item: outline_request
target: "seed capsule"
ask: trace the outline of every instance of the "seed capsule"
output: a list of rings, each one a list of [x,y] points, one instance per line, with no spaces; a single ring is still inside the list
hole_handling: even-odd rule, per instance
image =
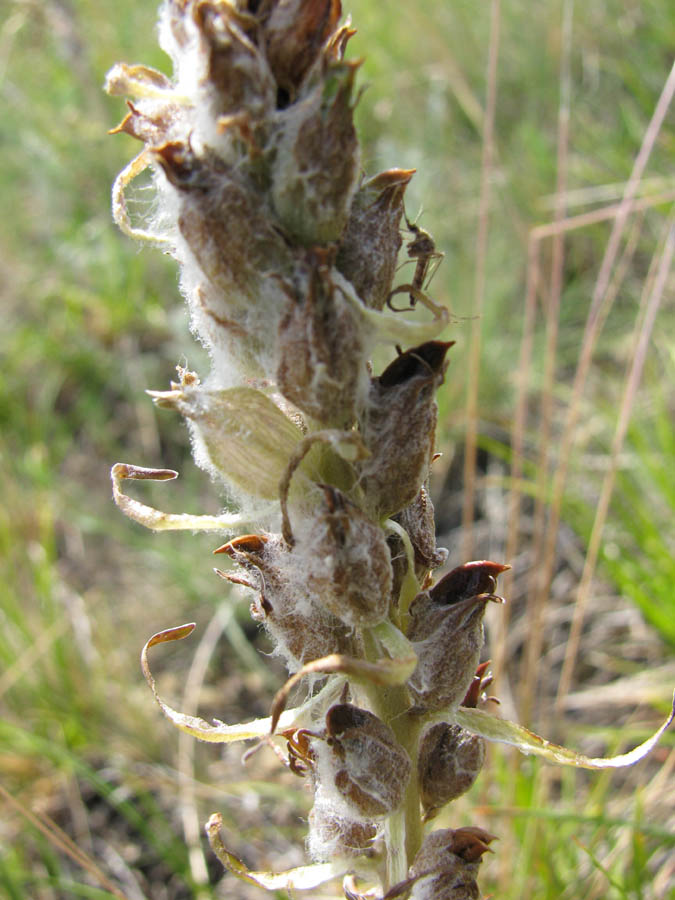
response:
[[[372,379],[366,406],[359,423],[364,442],[372,454],[361,466],[361,483],[375,516],[382,517],[394,515],[414,500],[428,476],[434,445],[437,410],[434,393],[442,382],[446,368],[445,356],[452,343],[430,341],[399,355],[380,376]]]
[[[487,561],[469,563],[450,572],[432,588],[419,594],[410,606],[411,619],[407,636],[414,644],[419,662],[409,682],[409,687],[416,704],[425,709],[456,708],[464,698],[473,680],[483,642],[483,619],[487,602],[491,599],[497,599],[493,593],[496,576],[509,567]]]
[[[338,240],[347,222],[359,174],[359,148],[353,121],[355,72],[359,64],[326,58],[312,70],[312,78],[307,78],[297,101],[282,112],[277,133],[272,178],[271,198],[276,215],[283,228],[295,241],[304,245],[325,244]]]
[[[496,838],[480,827],[466,827],[455,830],[446,829],[433,832],[426,837],[409,870],[410,877],[421,879],[414,884],[410,900],[478,900],[480,896],[476,878],[483,854],[489,851],[489,844]]]
[[[309,830],[307,845],[310,856],[316,861],[330,860],[336,856],[343,857],[358,856],[370,851],[377,834],[377,826],[369,821],[350,818],[335,810],[335,804],[320,787],[316,793],[313,807],[309,815]]]
[[[401,245],[400,222],[403,212],[403,195],[415,170],[390,169],[362,182],[353,200],[347,225],[341,238],[336,263],[337,268],[352,284],[363,303],[370,308],[382,310],[390,293],[397,265],[398,253]]]
[[[322,508],[311,518],[311,528],[303,539],[291,551],[305,560],[308,589],[326,608],[346,624],[356,627],[378,624],[388,614],[392,584],[392,571],[388,546],[383,531],[369,520],[361,510],[336,488],[322,484],[325,500]]]
[[[298,261],[293,283],[284,282],[285,300],[278,333],[278,353],[277,382],[284,397],[313,419],[337,427],[348,425],[353,421],[358,396],[366,391],[367,375],[364,356],[363,331],[358,309],[348,304],[340,292],[334,289],[331,275],[334,250],[318,247],[306,251],[304,261]]]
[[[289,2],[275,3],[264,28],[267,60],[285,102],[290,105],[295,99],[299,88],[306,74],[318,57],[327,40],[337,26],[341,15],[341,0],[293,0]]]
[[[439,567],[446,561],[448,554],[447,549],[436,547],[434,508],[425,485],[422,485],[415,499],[399,513],[394,518],[408,533],[414,550],[416,575],[421,578],[429,571]]]
[[[343,800],[354,815],[371,819],[387,815],[400,805],[411,770],[411,763],[408,754],[397,742],[391,728],[370,712],[350,704],[336,704],[329,709],[326,716],[325,747],[318,741],[315,746],[319,761],[317,771],[321,784],[332,782]]]
[[[418,775],[420,787],[420,796],[427,820],[433,818],[441,808],[447,803],[468,791],[480,772],[485,760],[485,743],[482,738],[467,731],[456,724],[439,723],[428,730],[423,737],[418,758]]]

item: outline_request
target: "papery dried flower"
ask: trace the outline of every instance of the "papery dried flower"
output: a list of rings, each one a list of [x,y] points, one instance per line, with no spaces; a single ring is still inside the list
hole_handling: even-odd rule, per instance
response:
[[[445,355],[453,342],[431,341],[400,354],[380,376],[372,379],[366,407],[359,421],[364,443],[372,454],[361,466],[360,483],[374,514],[382,517],[391,516],[413,501],[428,476],[433,452],[437,411],[434,392],[443,381],[446,368]]]
[[[230,485],[248,494],[263,498],[277,499],[279,481],[298,442],[302,437],[302,432],[265,394],[248,387],[237,387],[224,390],[213,390],[202,386],[195,374],[180,370],[181,384],[172,384],[169,392],[150,392],[159,407],[178,410],[186,419],[191,428],[197,462]]]
[[[444,805],[468,791],[482,769],[485,758],[485,744],[484,739],[467,731],[456,724],[439,723],[431,728],[424,734],[420,746],[418,761],[418,776],[420,788],[420,797],[427,820],[433,818]]]
[[[280,535],[246,535],[229,542],[215,552],[225,553],[246,570],[255,573],[257,577],[249,586],[260,593],[251,610],[253,617],[262,623],[275,641],[278,653],[284,657],[291,671],[295,671],[303,664],[335,652],[359,655],[359,640],[355,633],[319,603],[308,591],[304,579],[304,570],[298,568]],[[220,574],[238,584],[242,581],[226,573]]]
[[[496,838],[480,827],[468,827],[455,830],[447,829],[436,831],[426,837],[409,870],[410,877],[419,878],[413,886],[411,900],[476,900],[481,896],[475,879],[484,853],[489,851],[489,844]]]
[[[509,566],[482,561],[466,564],[450,572],[428,591],[418,594],[410,608],[410,623],[407,634],[418,654],[419,662],[409,684],[415,703],[425,709],[454,708],[461,702],[473,680],[483,642],[483,619],[487,602],[494,598],[495,577]]]
[[[387,815],[400,805],[411,770],[411,762],[407,753],[397,742],[392,729],[371,712],[349,704],[335,704],[326,713],[325,738],[313,744],[317,759],[317,778],[326,790],[331,783],[353,814],[370,819]]]

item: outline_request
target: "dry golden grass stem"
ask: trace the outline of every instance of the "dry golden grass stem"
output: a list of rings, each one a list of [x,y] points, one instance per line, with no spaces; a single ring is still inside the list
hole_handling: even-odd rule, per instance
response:
[[[537,546],[545,530],[546,508],[545,499],[549,468],[550,443],[553,420],[553,404],[560,306],[562,292],[565,251],[563,230],[558,230],[553,236],[549,294],[546,306],[546,343],[544,380],[541,395],[538,429],[540,437],[534,515],[535,567],[540,550]],[[559,225],[565,218],[566,208],[564,197],[567,188],[570,106],[573,0],[565,0],[562,13],[562,47],[559,82],[560,86],[557,134],[557,149],[556,204],[553,224]],[[542,604],[534,602],[527,614],[531,629],[523,664],[522,689],[520,703],[523,717],[529,721],[538,684],[537,670],[542,646]],[[536,593],[527,595],[535,601],[539,599]]]
[[[494,152],[494,127],[498,79],[497,70],[499,51],[500,13],[500,0],[492,0],[487,69],[487,93],[483,129],[481,180],[476,248],[474,300],[469,357],[469,371],[467,387],[465,452],[464,463],[464,488],[462,522],[462,539],[461,556],[466,559],[473,559],[473,530],[475,495],[478,418],[478,394],[480,367],[482,312],[485,292],[486,266]]]
[[[201,841],[203,830],[197,807],[195,784],[195,759],[196,743],[192,737],[183,732],[179,732],[178,749],[178,769],[180,773],[179,792],[180,813],[184,837],[188,851],[190,871],[195,884],[195,898],[211,896],[209,888],[202,890],[200,886],[209,886],[209,876]],[[202,688],[212,656],[223,633],[232,619],[234,608],[230,605],[221,605],[211,618],[197,647],[188,672],[182,699],[182,708],[197,710]]]

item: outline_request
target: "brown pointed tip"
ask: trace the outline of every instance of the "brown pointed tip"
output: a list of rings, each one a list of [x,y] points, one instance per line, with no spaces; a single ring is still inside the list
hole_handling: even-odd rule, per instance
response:
[[[448,351],[456,342],[429,341],[402,353],[389,365],[379,377],[380,386],[387,388],[391,388],[420,376],[424,377],[437,376],[444,372],[446,365],[445,358]]]
[[[224,544],[212,552],[215,554],[225,553],[232,557],[238,552],[243,552],[256,553],[262,551],[267,540],[264,536],[251,534],[238,537]]]
[[[491,852],[489,845],[492,841],[497,840],[496,836],[477,826],[468,826],[454,831],[449,849],[453,853],[468,862],[474,862],[480,859],[484,853]]]
[[[371,190],[382,191],[395,186],[407,185],[410,181],[417,170],[411,169],[392,168],[385,170],[370,178],[363,184],[363,187]]]
[[[468,598],[486,594],[486,599],[492,599],[498,602],[505,602],[494,594],[497,577],[511,566],[484,560],[468,562],[446,574],[430,591],[430,596],[435,603],[446,605],[457,603]]]

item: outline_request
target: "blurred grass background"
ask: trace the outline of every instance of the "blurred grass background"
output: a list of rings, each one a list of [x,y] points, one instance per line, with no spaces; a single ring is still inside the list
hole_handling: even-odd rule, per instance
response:
[[[154,535],[125,520],[111,504],[108,467],[117,460],[180,469],[179,482],[147,488],[148,502],[176,511],[218,512],[221,500],[191,461],[183,425],[154,410],[143,389],[165,387],[179,361],[204,370],[204,355],[189,337],[173,262],[119,235],[109,218],[109,184],[138,148],[127,136],[107,137],[124,109],[100,91],[106,70],[118,59],[168,68],[154,41],[155,3],[103,0],[5,0],[0,27],[2,309],[0,407],[0,896],[18,900],[87,897],[168,898],[261,896],[220,873],[200,852],[199,823],[219,808],[234,850],[256,867],[300,864],[308,794],[262,753],[245,769],[235,752],[183,743],[159,714],[140,675],[137,656],[146,637],[162,628],[194,619],[202,636],[203,672],[191,668],[196,645],[166,649],[157,663],[163,692],[188,711],[224,719],[266,714],[281,673],[265,656],[244,604],[222,613],[223,588],[211,573],[212,536]],[[583,336],[613,219],[573,229],[565,235],[558,340],[552,361],[554,240],[542,239],[529,359],[522,351],[530,230],[561,215],[579,215],[619,202],[673,62],[675,22],[668,0],[525,3],[423,0],[403,5],[356,0],[344,6],[358,29],[349,53],[365,58],[358,118],[367,173],[394,165],[418,168],[407,198],[408,215],[430,230],[446,256],[430,292],[454,312],[452,364],[439,398],[441,459],[434,481],[439,531],[455,566],[470,545],[473,557],[502,559],[512,537],[513,488],[520,498],[508,630],[491,621],[489,635],[504,709],[546,735],[595,755],[621,752],[645,738],[667,711],[675,676],[675,534],[675,296],[672,271],[667,272],[627,433],[612,457],[615,430],[637,335],[646,333],[639,297],[652,290],[673,226],[675,134],[671,109],[657,135],[612,272],[617,294],[597,339],[575,424],[550,584],[542,603],[532,605],[543,551],[536,523],[546,522]],[[440,824],[480,824],[501,837],[496,854],[483,866],[483,891],[499,898],[658,898],[675,896],[673,737],[668,735],[650,760],[630,771],[598,775],[552,769],[498,748],[476,787]],[[570,681],[558,690],[595,517],[613,457],[616,475]],[[495,53],[494,153],[482,181],[490,35]],[[471,533],[463,520],[466,422],[477,425]],[[561,85],[569,87],[569,133],[565,193],[556,188]],[[482,297],[476,415],[467,384],[477,295]],[[547,456],[542,456],[541,404],[552,412]],[[514,437],[522,442],[521,473],[513,480]],[[519,431],[512,428],[520,396],[529,406]],[[486,238],[484,259],[476,247],[482,221]]]

